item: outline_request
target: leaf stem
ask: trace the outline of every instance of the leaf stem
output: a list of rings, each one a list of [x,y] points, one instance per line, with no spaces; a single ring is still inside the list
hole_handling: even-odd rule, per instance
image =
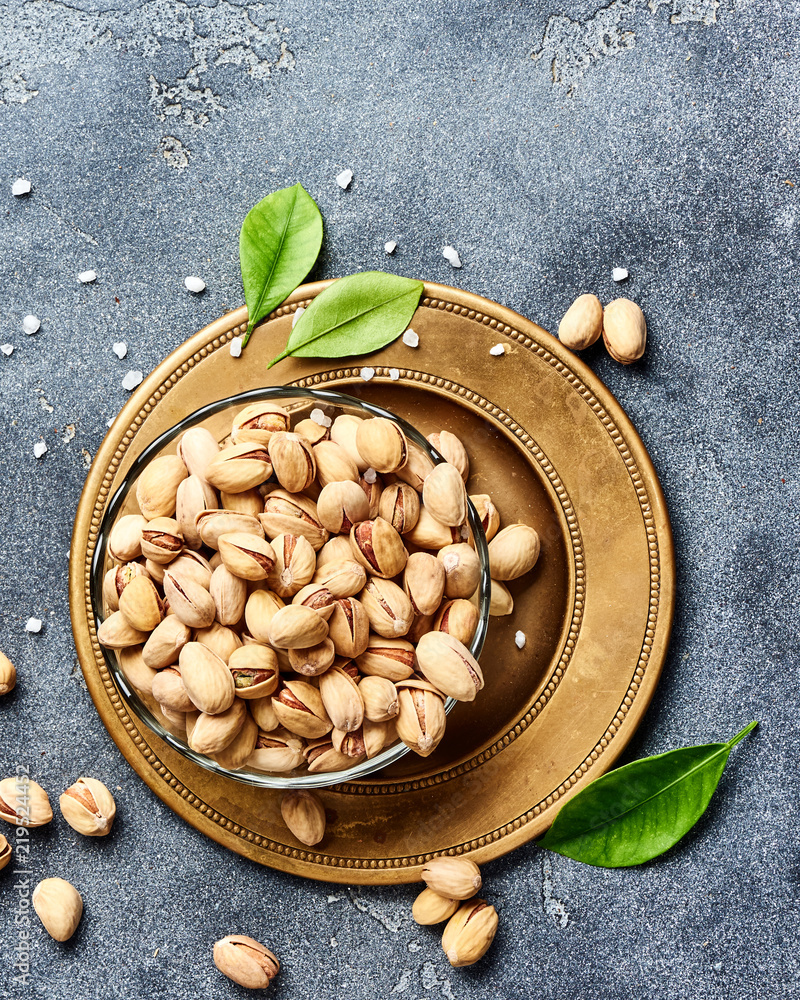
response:
[[[757,720],[753,721],[744,728],[729,741],[727,745],[729,748],[733,748],[759,724]]]

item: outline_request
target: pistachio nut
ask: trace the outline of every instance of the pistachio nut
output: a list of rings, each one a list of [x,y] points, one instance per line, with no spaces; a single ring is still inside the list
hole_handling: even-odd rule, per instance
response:
[[[442,896],[430,888],[425,888],[416,898],[412,907],[412,916],[417,923],[424,926],[434,925],[449,919],[459,909],[460,901]]]
[[[172,516],[175,511],[178,485],[189,475],[186,466],[176,455],[164,455],[151,460],[141,473],[136,484],[136,497],[141,514],[148,520],[164,516]]]
[[[312,608],[301,605],[290,604],[277,611],[271,620],[268,631],[270,644],[281,649],[297,648],[301,649],[316,645],[328,636],[329,624]]]
[[[0,871],[10,863],[12,856],[12,849],[6,838],[0,833]]]
[[[372,759],[382,752],[384,748],[397,739],[396,728],[393,720],[386,720],[376,721],[370,720],[365,717],[361,728],[361,732],[367,758]]]
[[[203,754],[216,754],[226,749],[233,741],[244,725],[248,712],[245,702],[236,698],[228,709],[213,715],[201,712],[187,715],[187,743],[193,751]]]
[[[313,792],[305,790],[298,790],[285,793],[281,800],[281,814],[287,827],[297,840],[308,846],[313,846],[319,843],[325,835],[326,819],[325,809],[318,795]]]
[[[399,711],[396,719],[397,735],[404,743],[421,756],[427,757],[434,751],[444,736],[446,721],[443,696],[428,682],[414,678],[397,682]]]
[[[158,670],[177,662],[180,651],[191,639],[191,628],[187,625],[176,615],[169,615],[154,629],[145,643],[142,652],[142,658],[145,665],[152,670]]]
[[[330,429],[330,438],[344,450],[355,464],[359,472],[363,473],[370,465],[359,452],[356,443],[356,436],[359,428],[364,422],[364,418],[353,414],[342,414],[334,419]]]
[[[346,560],[353,561],[353,554],[348,535],[335,535],[328,540],[317,552],[317,572],[331,563],[340,562]]]
[[[481,569],[480,560],[475,550],[467,542],[462,542],[443,547],[436,556],[442,563],[446,574],[444,594],[448,599],[462,598],[469,598],[476,589],[480,581]]]
[[[235,625],[240,621],[244,613],[247,595],[247,586],[245,581],[240,577],[233,575],[224,564],[219,566],[214,570],[210,580],[209,591],[214,602],[217,621],[226,626]]]
[[[267,579],[275,566],[276,554],[270,542],[257,536],[242,532],[235,532],[221,535],[218,540],[219,553],[226,568],[234,575],[247,580],[255,581]]]
[[[194,639],[206,646],[214,652],[227,663],[234,651],[242,647],[243,641],[239,634],[231,628],[223,625],[215,620],[211,625],[201,629],[196,629],[194,633]]]
[[[236,770],[244,766],[255,749],[258,732],[258,726],[250,714],[246,713],[242,727],[225,749],[213,753],[213,759],[222,766],[232,770]]]
[[[141,548],[142,532],[147,525],[147,519],[140,514],[128,514],[118,519],[109,533],[107,548],[111,557],[122,562],[127,562],[137,559],[142,553]]]
[[[143,646],[136,646],[114,650],[121,671],[133,687],[143,693],[148,695],[152,693],[152,683],[155,678],[157,671],[145,663],[143,656]]]
[[[344,480],[346,481],[333,481],[326,484],[321,491],[317,503],[318,516],[325,528],[333,533],[349,532],[353,525],[369,518],[369,502],[358,481]]]
[[[281,725],[291,732],[308,739],[316,739],[326,734],[333,728],[333,724],[327,714],[319,690],[310,683],[300,680],[286,680],[273,697],[273,707]]]
[[[180,579],[167,570],[164,575],[163,583],[165,596],[169,604],[170,610],[186,625],[192,628],[205,628],[214,621],[216,610],[213,599],[207,590],[193,581],[184,578]]]
[[[309,773],[328,773],[347,769],[360,762],[360,758],[352,758],[334,748],[330,734],[319,739],[310,741],[306,747],[303,755],[305,759]]]
[[[162,705],[158,707],[162,717],[163,724],[169,731],[177,734],[185,738],[187,726],[186,721],[188,713],[178,712]]]
[[[180,554],[169,565],[169,572],[176,578],[180,580],[191,580],[208,591],[213,570],[208,560],[198,552],[191,549],[184,548]]]
[[[235,685],[233,677],[226,663],[222,659],[201,643],[189,642],[180,650],[179,663],[180,673],[187,693],[199,711],[212,715],[226,711],[233,703],[235,696]]]
[[[425,863],[422,869],[421,877],[428,887],[442,896],[460,900],[469,899],[477,893],[483,885],[479,866],[469,859],[462,856],[438,856]]]
[[[434,624],[434,615],[416,615],[407,635],[407,639],[414,644],[418,643],[420,638],[425,634],[433,630]]]
[[[237,493],[229,493],[221,491],[219,497],[219,507],[229,511],[244,513],[257,518],[263,511],[264,500],[258,489],[254,488]]]
[[[334,666],[319,676],[319,693],[328,716],[336,730],[344,732],[352,732],[361,726],[364,716],[364,705],[358,685],[343,669]],[[338,745],[335,749],[342,749]]]
[[[381,492],[378,510],[379,515],[392,525],[399,534],[404,534],[413,529],[419,519],[420,505],[419,493],[407,483],[399,482],[388,486]]]
[[[178,457],[183,461],[189,475],[204,479],[206,466],[219,453],[219,445],[215,437],[205,428],[200,426],[191,428],[184,432],[178,442],[176,450]]]
[[[247,760],[247,766],[264,772],[284,772],[291,771],[301,766],[304,758],[303,754],[304,744],[302,739],[282,727],[278,727],[268,732],[259,731],[253,751]]]
[[[86,836],[105,836],[110,832],[116,813],[116,804],[113,796],[106,786],[99,780],[82,776],[61,795],[59,801],[61,812],[67,823],[76,831]]]
[[[288,652],[289,663],[293,671],[304,676],[318,676],[326,672],[335,660],[335,650],[331,638],[325,638],[322,642],[308,648],[290,648]]]
[[[273,708],[271,695],[250,701],[248,707],[253,718],[256,722],[259,730],[265,732],[271,732],[279,727],[279,722]]]
[[[482,525],[487,543],[493,538],[499,529],[500,523],[500,515],[491,497],[487,494],[481,494],[477,495],[470,495],[469,498],[475,508]]]
[[[344,448],[334,441],[330,440],[320,442],[313,447],[313,453],[316,465],[316,478],[323,490],[329,484],[350,481],[357,485],[359,478],[359,470],[355,462]]]
[[[302,495],[294,496],[285,490],[278,489],[271,492],[264,498],[264,511],[259,516],[259,520],[267,537],[273,538],[280,534],[286,533],[304,536],[310,543],[316,552],[329,540],[329,533],[319,519],[316,502]]]
[[[309,418],[307,418],[298,422],[293,428],[294,432],[306,440],[312,447],[322,441],[330,440],[330,429]]]
[[[463,904],[447,924],[442,939],[442,946],[452,967],[460,967],[474,964],[485,954],[494,939],[498,925],[498,916],[495,908],[482,899],[475,899]]]
[[[234,443],[253,441],[263,445],[268,445],[273,434],[283,431],[287,431],[290,427],[290,414],[280,405],[265,401],[249,404],[233,418],[231,438]]]
[[[379,516],[375,519],[362,522],[351,529],[350,536],[351,547],[356,560],[364,566],[368,573],[385,578],[392,578],[402,572],[408,559],[408,553],[399,534],[388,522]]]
[[[233,651],[227,664],[233,676],[237,698],[248,700],[264,698],[273,693],[277,687],[279,672],[278,658],[274,650],[267,646],[258,644],[250,644]]]
[[[645,351],[647,330],[645,319],[640,307],[628,299],[619,298],[606,305],[603,315],[603,339],[610,356],[623,364],[630,364],[642,357]]]
[[[152,683],[152,695],[162,708],[166,707],[176,712],[187,712],[195,710],[195,706],[188,694],[185,687],[179,670],[173,667],[167,667],[157,672]]]
[[[513,612],[514,604],[513,598],[507,586],[501,582],[496,580],[491,580],[490,608],[488,613],[492,616],[504,616],[509,615]],[[477,607],[479,607],[479,593],[477,589],[469,600]]]
[[[252,938],[242,935],[229,935],[214,944],[213,954],[214,962],[219,971],[239,985],[252,989],[265,989],[280,970],[278,959],[271,951]]]
[[[48,795],[41,785],[24,775],[19,775],[0,780],[0,819],[18,826],[36,827],[45,825],[52,820],[53,815]]]
[[[478,607],[470,601],[463,599],[457,599],[443,603],[433,622],[433,631],[449,634],[457,639],[467,647],[472,641],[480,618]]]
[[[432,549],[437,550],[451,544],[463,541],[460,527],[448,527],[436,519],[423,504],[420,508],[419,517],[415,526],[404,535],[405,541],[423,549]]]
[[[362,564],[352,559],[352,551],[348,540],[347,557],[340,560],[327,562],[320,568],[318,564],[312,583],[326,587],[336,598],[354,596],[362,590],[367,580],[366,571]]]
[[[272,546],[276,560],[269,575],[270,588],[283,599],[292,597],[313,579],[316,567],[316,554],[309,541],[301,535],[281,534],[272,539]]]
[[[386,722],[396,717],[399,711],[397,691],[393,683],[387,678],[376,675],[362,677],[359,683],[358,688],[364,705],[364,717],[370,721],[377,722]]]
[[[334,728],[331,732],[332,747],[341,754],[350,759],[350,766],[353,766],[353,759],[361,759],[368,756],[363,728],[350,731],[345,731]],[[382,747],[384,739],[380,736],[378,743]],[[373,747],[373,752],[371,756],[375,756]]]
[[[148,639],[148,633],[131,626],[121,611],[117,611],[108,616],[99,626],[97,630],[97,640],[107,648],[116,649],[142,644]]]
[[[268,445],[268,450],[275,476],[282,487],[291,493],[299,493],[311,486],[316,476],[316,465],[313,450],[306,440],[293,432],[279,432],[272,435]]]
[[[285,607],[284,602],[275,594],[268,590],[255,590],[248,596],[245,606],[245,622],[250,635],[257,641],[263,643],[269,643],[269,631],[272,619],[279,610]]]
[[[374,519],[379,515],[380,499],[382,495],[384,487],[384,481],[373,469],[369,479],[363,476],[359,479],[359,485],[366,496],[369,507],[369,518]]]
[[[369,620],[363,605],[354,597],[336,599],[328,623],[328,634],[333,642],[337,655],[355,659],[366,649],[369,639]]]
[[[184,540],[180,525],[175,518],[164,516],[152,518],[142,530],[141,552],[148,561],[166,565],[176,558],[183,548]]]
[[[558,336],[562,343],[571,350],[583,350],[593,345],[599,338],[603,329],[603,307],[596,295],[589,293],[579,295],[568,309],[559,323]]]
[[[34,889],[31,898],[33,906],[46,931],[57,941],[64,942],[71,938],[77,928],[83,912],[83,904],[81,896],[71,883],[58,877],[41,880]]]
[[[245,441],[221,450],[206,466],[205,477],[212,486],[224,492],[234,494],[254,488],[265,482],[272,473],[272,466],[266,446],[252,441]]]
[[[312,582],[304,587],[293,596],[292,603],[311,607],[327,621],[331,616],[336,598],[326,586]]]
[[[413,442],[408,442],[408,458],[406,464],[395,472],[400,480],[409,484],[419,493],[421,493],[424,482],[434,467],[434,463],[427,452]]]
[[[406,464],[408,457],[408,444],[402,428],[395,422],[386,418],[374,417],[362,421],[357,428],[355,441],[356,449],[368,466],[380,473],[394,473]]]
[[[215,550],[219,548],[219,539],[223,534],[238,533],[247,533],[257,537],[264,538],[264,530],[258,517],[253,515],[234,510],[218,509],[208,509],[196,515],[196,528],[203,544]]]
[[[414,670],[415,658],[415,648],[410,641],[403,639],[388,639],[370,634],[366,649],[356,657],[356,662],[362,673],[368,676],[376,676],[385,678],[393,682],[401,681],[411,677]]]
[[[427,439],[434,449],[441,455],[445,462],[454,466],[459,472],[464,482],[468,480],[470,467],[468,454],[461,440],[454,433],[444,430],[440,432],[429,434]]]
[[[368,617],[370,627],[373,631],[386,638],[396,638],[405,635],[413,623],[414,612],[409,598],[402,588],[393,582],[379,577],[370,577],[358,598],[363,605]]]
[[[137,562],[129,562],[122,565],[115,566],[109,569],[104,576],[103,581],[102,594],[108,612],[119,611],[119,598],[126,585],[137,576],[149,576],[144,564]]]
[[[444,593],[446,575],[444,563],[430,553],[420,551],[410,554],[403,576],[403,584],[405,592],[409,598],[414,615],[433,615],[439,607]]]
[[[540,540],[536,531],[528,525],[517,523],[505,527],[493,538],[488,547],[491,575],[493,579],[504,581],[514,580],[533,569],[538,559],[540,550]]]
[[[176,496],[176,504],[175,519],[179,525],[185,544],[194,549],[198,549],[203,545],[196,526],[196,518],[203,511],[207,509],[217,509],[220,502],[216,492],[212,486],[198,475],[191,475],[179,484]]]
[[[12,662],[0,651],[0,696],[7,694],[13,690],[16,685],[16,670]]]
[[[440,692],[459,701],[473,701],[476,695],[485,685],[480,666],[466,646],[451,634],[439,631],[432,631],[422,636],[416,650],[418,669]]]
[[[119,611],[132,628],[149,633],[161,622],[165,615],[166,608],[156,589],[155,585],[149,577],[139,575],[134,578],[124,589],[119,599]]]
[[[428,512],[442,524],[452,527],[459,527],[465,523],[467,515],[467,495],[465,485],[457,468],[447,463],[441,463],[435,467],[426,479],[422,491],[422,501]]]

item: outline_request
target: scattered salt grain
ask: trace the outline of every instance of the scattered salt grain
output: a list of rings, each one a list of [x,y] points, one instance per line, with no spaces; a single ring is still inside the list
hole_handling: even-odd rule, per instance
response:
[[[375,373],[375,369],[371,367],[363,367],[360,372],[361,378],[365,381],[369,381],[374,377]]]
[[[107,428],[111,428],[115,420],[115,417],[110,417],[106,422],[106,424]]]
[[[336,182],[343,190],[348,188],[352,181],[353,177],[353,171],[350,169],[345,169],[336,176]]]
[[[232,338],[229,347],[230,353],[232,357],[237,358],[241,356],[243,344],[243,338],[241,336]]]
[[[310,418],[311,420],[321,426],[326,428],[331,426],[332,422],[331,418],[325,414],[321,408],[315,408],[311,410]]]
[[[12,184],[12,195],[16,197],[27,195],[31,190],[31,185],[30,181],[24,178],[19,178]]]
[[[29,618],[25,626],[25,630],[30,633],[37,633],[41,632],[42,626],[42,620],[35,618]]]
[[[14,349],[13,345],[7,343],[0,346],[0,350],[5,356],[9,356],[13,353]]]
[[[524,632],[518,630],[515,634],[515,643],[517,648],[521,649],[525,646],[526,642],[526,636]]]
[[[121,360],[125,358],[127,354],[127,344],[124,342],[115,342],[112,347],[112,349],[116,356]]]
[[[33,452],[36,459],[41,459],[47,451],[47,444],[43,441],[37,441],[33,447]]]
[[[621,282],[625,280],[629,277],[629,273],[627,269],[620,267],[615,267],[612,271],[612,279],[616,282]]]
[[[369,466],[365,471],[363,475],[363,480],[369,484],[375,484],[377,477],[377,473],[375,469]]]
[[[411,347],[417,347],[419,343],[419,335],[409,327],[404,333],[402,339],[404,344]]]
[[[184,284],[187,289],[188,290],[193,293],[198,294],[205,290],[206,286],[205,282],[200,278],[196,276],[187,276],[184,280]]]
[[[393,254],[397,247],[397,242],[392,240],[393,241],[387,241],[384,245],[385,252],[388,254]]]
[[[122,381],[122,385],[124,389],[131,391],[143,381],[143,373],[140,371],[132,370],[126,374]]]
[[[40,328],[41,324],[39,320],[36,316],[29,314],[24,317],[22,326],[25,333],[30,336],[36,333]]]
[[[489,353],[494,356],[499,356],[505,354],[506,347],[503,343],[499,343],[490,348]]]
[[[86,270],[78,274],[78,279],[80,283],[89,284],[95,282],[97,278],[97,273],[93,270]]]
[[[462,268],[462,263],[458,253],[452,245],[446,245],[442,251],[444,257],[446,258],[453,268]]]
[[[400,376],[400,371],[396,368],[391,368],[389,371],[389,375],[391,380],[395,381],[399,380]]]
[[[305,307],[302,306],[297,308],[292,319],[292,329],[294,327],[302,315],[305,311]]]

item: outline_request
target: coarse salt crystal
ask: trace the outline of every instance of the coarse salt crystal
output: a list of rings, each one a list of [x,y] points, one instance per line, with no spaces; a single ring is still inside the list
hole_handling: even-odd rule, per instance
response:
[[[517,648],[521,649],[525,646],[526,642],[526,637],[525,633],[519,630],[515,634],[515,643]]]
[[[232,357],[236,358],[240,357],[242,353],[243,341],[242,335],[233,338],[230,343],[229,349]]]
[[[0,350],[5,356],[9,356],[13,353],[14,349],[13,345],[7,343],[0,346]]]
[[[375,373],[375,369],[371,367],[363,367],[360,372],[361,378],[366,381],[370,380],[374,377]]]
[[[345,169],[336,176],[336,182],[343,190],[348,188],[353,178],[353,171],[350,169]]]
[[[377,477],[377,473],[375,469],[369,466],[365,471],[363,475],[363,480],[369,484],[375,484]]]
[[[41,459],[47,451],[47,444],[43,441],[37,441],[33,447],[33,452],[36,459]]]
[[[397,242],[392,240],[391,241],[387,241],[384,245],[385,252],[388,254],[393,254],[397,247]]]
[[[305,307],[302,306],[297,308],[292,319],[292,329],[294,327],[302,315],[305,311]]]
[[[442,251],[444,257],[446,258],[453,268],[462,268],[462,263],[458,253],[452,245],[446,245]]]
[[[115,420],[115,417],[110,417],[106,422],[106,424],[107,428],[111,428]]]
[[[616,282],[620,282],[625,280],[629,277],[629,273],[627,269],[620,267],[615,267],[612,271],[612,279]]]
[[[24,331],[27,335],[34,335],[40,328],[41,324],[38,318],[34,315],[29,314],[24,317],[22,326]]]
[[[466,524],[461,526],[460,533],[462,540],[466,541],[469,537],[469,530]]]
[[[389,375],[391,380],[395,381],[399,380],[400,376],[400,371],[396,368],[391,368],[389,371]]]
[[[185,287],[191,292],[197,294],[205,290],[206,286],[205,282],[200,278],[196,276],[187,276],[184,280]]]
[[[122,385],[124,389],[131,391],[143,381],[143,374],[141,371],[133,370],[126,374],[122,381]]]
[[[494,356],[499,356],[504,354],[506,350],[504,343],[499,343],[490,348],[489,353]]]
[[[25,630],[30,633],[39,633],[42,628],[42,620],[33,617],[28,619],[25,626]]]
[[[331,418],[325,414],[321,408],[315,408],[311,410],[310,418],[311,420],[321,426],[326,428],[331,426],[332,422]]]
[[[96,281],[97,275],[94,270],[86,270],[78,274],[78,278],[79,282],[86,284],[92,283]]]
[[[127,344],[124,342],[115,342],[112,347],[112,349],[116,356],[121,360],[125,358],[127,354]]]
[[[411,347],[417,347],[419,343],[419,335],[409,327],[404,333],[402,337],[403,343]]]
[[[19,197],[28,194],[31,190],[31,185],[30,181],[24,178],[19,178],[12,184],[12,196]]]

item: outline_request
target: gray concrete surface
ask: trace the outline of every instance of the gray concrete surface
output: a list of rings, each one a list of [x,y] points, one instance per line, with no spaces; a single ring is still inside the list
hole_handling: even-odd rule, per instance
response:
[[[0,9],[0,338],[15,351],[0,358],[2,560],[0,564],[0,643],[21,670],[18,690],[0,703],[0,771],[24,764],[55,794],[85,768],[116,790],[120,816],[108,841],[80,842],[60,819],[31,838],[33,879],[56,870],[81,886],[87,910],[75,939],[61,947],[33,926],[30,986],[13,985],[15,888],[8,870],[0,875],[0,997],[242,997],[210,964],[210,942],[237,928],[269,941],[284,963],[274,997],[523,998],[798,998],[798,727],[797,723],[798,159],[797,104],[800,38],[797,0],[600,0],[318,4],[287,0],[272,4],[12,0]],[[679,596],[671,650],[661,686],[628,756],[726,738],[754,717],[762,726],[738,749],[705,818],[679,846],[642,870],[593,870],[529,846],[487,867],[502,927],[490,956],[473,969],[450,970],[434,934],[410,921],[414,889],[333,888],[264,870],[214,845],[175,817],[133,773],[99,722],[76,663],[67,605],[67,555],[73,516],[90,459],[126,395],[120,380],[131,367],[147,372],[188,335],[241,300],[237,232],[246,210],[268,191],[299,180],[318,200],[326,221],[325,249],[314,276],[336,276],[375,266],[460,286],[510,305],[553,331],[573,296],[589,288],[612,298],[611,267],[631,270],[624,292],[643,306],[651,334],[645,361],[623,370],[595,347],[587,358],[632,416],[658,468],[671,512],[678,556]],[[456,245],[465,266],[455,273],[440,254],[444,243]],[[192,297],[181,285],[190,272],[207,280],[205,295]],[[12,198],[10,184],[21,175],[34,184],[29,198]],[[351,190],[340,192],[333,177],[346,166],[355,172]],[[25,313],[39,315],[42,329],[29,338],[20,327]],[[97,284],[79,286],[75,274],[91,266]],[[23,630],[30,615],[45,621],[39,636]],[[110,351],[115,340],[128,341],[125,362]],[[42,438],[49,452],[37,462],[32,445]],[[394,258],[382,253],[388,238],[399,241]]]

